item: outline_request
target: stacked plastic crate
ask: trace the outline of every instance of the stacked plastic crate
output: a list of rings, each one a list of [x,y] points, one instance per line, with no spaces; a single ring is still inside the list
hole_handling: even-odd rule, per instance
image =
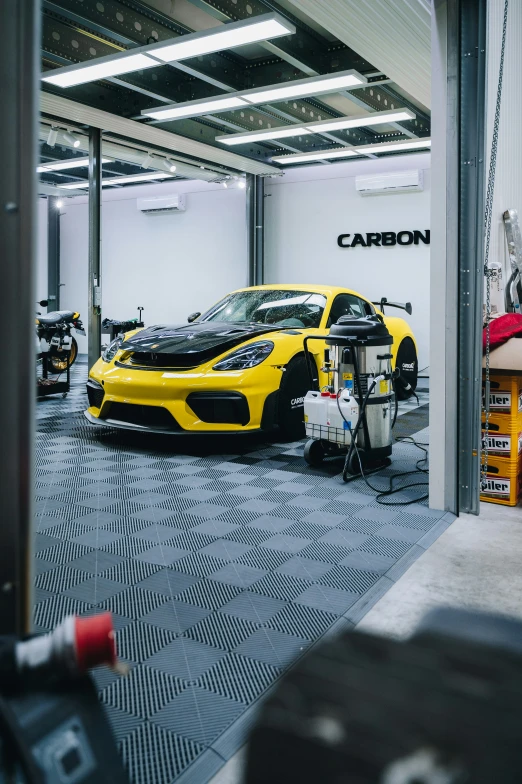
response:
[[[486,473],[487,485],[481,495],[481,500],[512,506],[516,505],[522,498],[522,375],[505,375],[492,373],[490,377],[490,406],[487,467]],[[484,441],[485,413],[482,417],[483,437]]]

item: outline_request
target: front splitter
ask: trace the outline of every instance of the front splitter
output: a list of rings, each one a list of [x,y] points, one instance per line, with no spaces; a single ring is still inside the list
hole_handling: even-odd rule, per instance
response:
[[[85,410],[84,415],[90,424],[96,425],[104,427],[151,434],[159,434],[177,437],[182,436],[188,436],[192,437],[201,436],[243,436],[269,432],[259,428],[241,431],[236,430],[204,431],[191,431],[182,429],[174,431],[132,424],[108,418],[104,419],[97,418]]]

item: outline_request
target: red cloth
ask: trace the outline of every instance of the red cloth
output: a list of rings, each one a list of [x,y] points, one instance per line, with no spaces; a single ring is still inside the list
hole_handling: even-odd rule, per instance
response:
[[[511,338],[522,333],[522,314],[509,313],[492,320],[490,324],[490,346],[492,350],[501,345]],[[486,349],[486,329],[483,329],[483,354]]]

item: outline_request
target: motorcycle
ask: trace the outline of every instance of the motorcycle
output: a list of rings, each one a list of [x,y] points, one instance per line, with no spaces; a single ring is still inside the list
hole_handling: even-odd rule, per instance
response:
[[[62,310],[48,313],[44,315],[37,311],[36,328],[37,360],[47,361],[48,371],[52,373],[61,373],[74,363],[78,355],[78,345],[71,333],[73,327],[78,334],[85,335],[85,331],[78,312]],[[42,300],[38,304],[44,308],[48,305],[48,300]]]

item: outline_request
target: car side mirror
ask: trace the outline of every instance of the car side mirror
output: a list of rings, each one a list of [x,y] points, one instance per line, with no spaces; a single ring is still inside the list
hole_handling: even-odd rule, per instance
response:
[[[188,323],[191,323],[195,321],[201,314],[200,312],[195,312],[191,314],[190,314],[187,319]]]
[[[38,304],[43,307],[47,307],[48,305],[48,300],[41,300]]]

